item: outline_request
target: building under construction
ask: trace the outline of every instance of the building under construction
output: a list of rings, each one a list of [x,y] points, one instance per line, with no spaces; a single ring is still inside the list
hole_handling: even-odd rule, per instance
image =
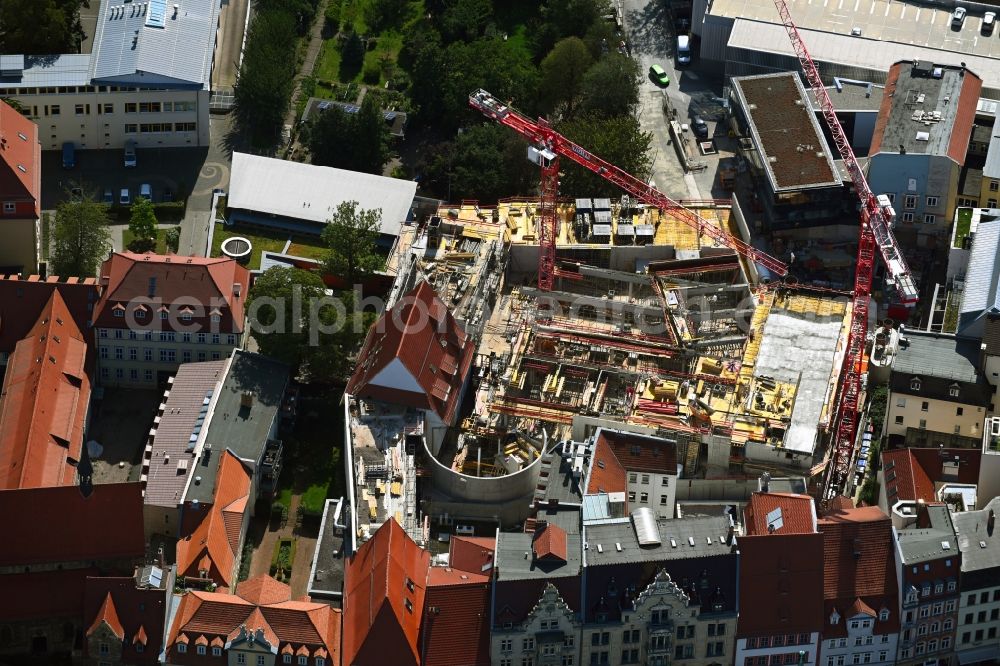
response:
[[[587,199],[560,204],[554,289],[541,293],[535,285],[539,254],[535,201],[508,201],[486,208],[472,203],[442,207],[435,216],[403,231],[388,265],[397,277],[388,305],[393,310],[427,283],[476,348],[466,377],[444,373],[459,361],[421,362],[456,343],[450,357],[460,358],[462,344],[410,335],[395,353],[412,378],[369,373],[368,383],[352,380],[346,409],[353,448],[352,491],[363,497],[359,533],[396,512],[413,536],[426,542],[438,530],[465,528],[463,521],[487,520],[511,527],[526,518],[529,499],[548,471],[542,458],[560,442],[584,440],[603,427],[672,440],[683,479],[745,477],[763,473],[808,475],[823,463],[849,321],[849,300],[833,294],[759,287],[756,268],[728,248],[720,246],[669,215],[625,200]],[[739,208],[712,204],[697,211],[727,233],[747,238]],[[410,426],[373,449],[371,431],[394,430],[372,415],[379,410]],[[381,473],[384,458],[399,468],[386,475],[384,501],[361,468],[375,460]],[[444,398],[425,409],[417,398],[400,395],[411,382],[414,397],[421,388]],[[407,473],[418,479],[406,505]],[[387,512],[379,506],[399,504],[405,505]],[[456,400],[453,413],[440,405]]]

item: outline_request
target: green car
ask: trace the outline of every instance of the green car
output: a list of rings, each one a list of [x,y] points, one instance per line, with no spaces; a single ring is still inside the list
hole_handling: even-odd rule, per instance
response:
[[[669,77],[663,68],[659,64],[655,64],[650,67],[649,73],[651,77],[656,83],[662,87],[668,86],[670,82]]]

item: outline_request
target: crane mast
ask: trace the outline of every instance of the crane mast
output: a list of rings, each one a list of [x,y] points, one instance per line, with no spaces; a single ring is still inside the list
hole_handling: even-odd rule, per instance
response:
[[[500,101],[487,91],[481,89],[469,96],[469,105],[488,117],[518,132],[530,142],[529,158],[541,167],[540,235],[539,288],[546,291],[552,290],[555,272],[555,248],[558,229],[556,202],[558,191],[558,161],[560,157],[566,158],[611,182],[643,203],[671,213],[680,220],[721,245],[728,247],[749,260],[759,264],[778,277],[784,277],[788,272],[787,266],[779,260],[722,230],[693,211],[684,207],[660,191],[592,153],[558,133],[544,119],[533,120]]]
[[[850,325],[833,433],[833,448],[823,484],[823,500],[839,493],[849,476],[854,444],[857,435],[864,356],[876,250],[882,255],[888,274],[903,303],[915,303],[918,298],[917,288],[891,230],[893,215],[890,205],[880,202],[871,189],[835,112],[834,106],[812,58],[791,16],[786,0],[773,0],[803,71],[814,93],[838,151],[851,177],[861,204],[859,240]]]

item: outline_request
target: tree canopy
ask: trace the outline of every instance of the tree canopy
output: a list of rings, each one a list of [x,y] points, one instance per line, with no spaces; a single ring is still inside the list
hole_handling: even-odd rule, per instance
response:
[[[96,275],[98,265],[108,254],[112,247],[108,224],[107,207],[89,198],[85,198],[81,200],[69,201],[60,204],[56,212],[53,251],[51,259],[52,273],[62,276],[91,277]]]
[[[280,139],[283,122],[291,94],[296,67],[295,49],[297,41],[296,18],[285,10],[257,12],[250,26],[243,58],[234,89],[234,112],[238,125],[244,130],[252,144],[257,147],[269,147],[277,144]]]
[[[145,252],[154,248],[157,234],[157,221],[152,202],[146,198],[141,196],[136,198],[131,208],[131,214],[128,227],[134,239],[130,249],[137,252]]]
[[[651,166],[649,151],[652,135],[642,131],[638,120],[634,116],[624,115],[607,118],[589,114],[557,124],[556,129],[573,141],[585,147],[589,151],[642,180],[648,178]],[[612,183],[580,166],[564,161],[564,174],[560,180],[560,195],[568,197],[597,196],[611,197],[620,195],[620,190]]]
[[[352,114],[333,106],[322,113],[308,125],[305,138],[311,152],[313,164],[347,169],[369,173],[381,174],[384,166],[389,158],[389,132],[381,110],[374,98],[368,98],[363,101],[359,111]]]
[[[559,41],[541,63],[541,80],[540,93],[544,96],[549,110],[564,109],[567,116],[572,116],[581,91],[582,84],[585,75],[592,62],[592,57],[583,40],[574,36]]]
[[[76,52],[84,37],[79,17],[79,11],[85,0],[3,0],[0,4],[0,53],[10,54],[45,55]]]
[[[635,60],[616,52],[610,52],[593,65],[584,75],[581,86],[582,92],[581,110],[605,117],[631,114],[639,102],[640,67]]]
[[[377,241],[380,231],[381,209],[358,209],[358,201],[347,201],[339,204],[322,232],[322,240],[329,247],[324,266],[327,272],[346,281],[350,285],[358,284],[364,277],[381,268],[384,262],[381,256],[377,252]]]
[[[537,167],[527,160],[527,142],[513,131],[494,123],[482,123],[466,129],[454,140],[440,145],[427,160],[425,178],[422,185],[442,197],[448,197],[449,191],[463,196],[472,192],[479,200],[492,202],[504,197],[533,194],[537,189],[539,171]]]

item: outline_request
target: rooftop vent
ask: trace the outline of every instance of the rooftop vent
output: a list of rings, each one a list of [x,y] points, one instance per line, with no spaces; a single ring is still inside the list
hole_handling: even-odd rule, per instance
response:
[[[916,141],[929,141],[930,135],[929,137],[929,132],[925,131],[918,131],[916,134]]]
[[[639,545],[644,546],[659,545],[661,541],[654,512],[648,507],[641,507],[632,511],[631,514],[633,525]]]

